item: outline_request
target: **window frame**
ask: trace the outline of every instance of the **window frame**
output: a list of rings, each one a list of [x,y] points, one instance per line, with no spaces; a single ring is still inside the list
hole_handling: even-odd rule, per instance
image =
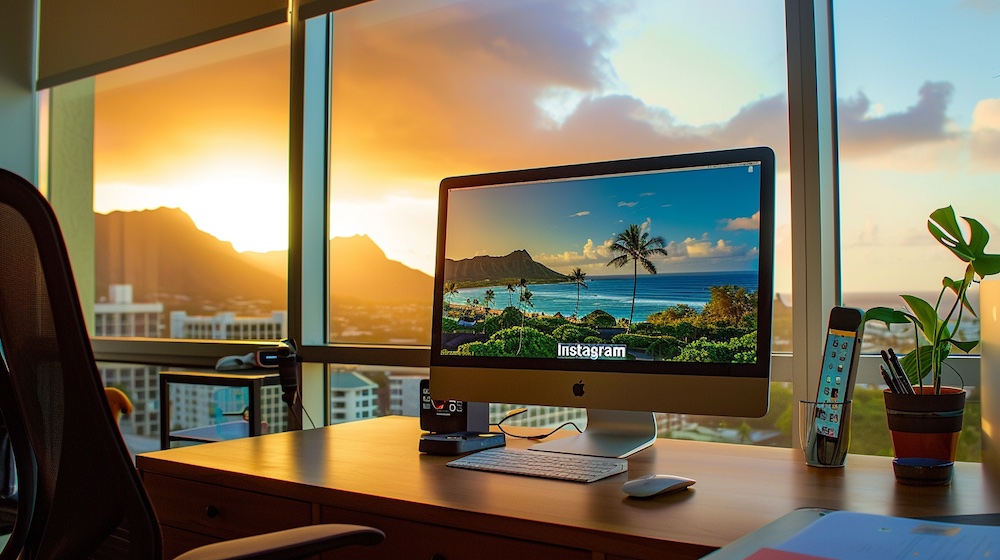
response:
[[[792,382],[794,399],[807,401],[815,392],[828,311],[840,298],[837,188],[836,83],[833,71],[832,0],[785,0],[786,30],[793,246],[792,270],[794,333],[791,352],[772,355],[772,382]],[[289,178],[289,271],[288,302],[289,335],[300,342],[300,353],[306,363],[303,376],[303,403],[312,410],[322,410],[327,424],[331,413],[327,372],[329,364],[353,364],[426,369],[430,360],[430,348],[423,346],[328,344],[328,254],[325,239],[329,230],[329,117],[330,71],[334,12],[302,19],[298,15],[298,2],[293,0],[291,14],[291,46]],[[189,367],[212,367],[219,355],[246,353],[256,343],[243,341],[202,341],[93,337],[93,349],[98,360]],[[979,385],[979,359],[975,355],[950,358],[968,385]],[[881,384],[876,356],[863,356],[857,382]]]

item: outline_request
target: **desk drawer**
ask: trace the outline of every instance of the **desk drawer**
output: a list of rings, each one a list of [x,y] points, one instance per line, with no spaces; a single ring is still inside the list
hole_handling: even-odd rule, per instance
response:
[[[144,473],[143,481],[157,515],[160,524],[212,536],[222,540],[312,524],[312,508],[309,503],[241,490],[195,482],[188,480],[154,474]]]
[[[569,548],[428,524],[334,508],[324,507],[321,516],[324,523],[349,523],[373,526],[386,533],[386,541],[374,547],[352,547],[339,550],[334,554],[325,554],[324,559],[351,560],[372,559],[441,560],[508,560],[520,558],[555,560],[591,560],[594,556],[588,551]]]

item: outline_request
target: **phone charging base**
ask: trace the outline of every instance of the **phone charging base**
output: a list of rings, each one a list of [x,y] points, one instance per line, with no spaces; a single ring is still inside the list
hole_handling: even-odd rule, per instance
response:
[[[418,448],[420,452],[432,455],[458,455],[471,452],[505,445],[505,436],[501,433],[457,432],[443,434],[437,433],[425,434],[421,436]]]

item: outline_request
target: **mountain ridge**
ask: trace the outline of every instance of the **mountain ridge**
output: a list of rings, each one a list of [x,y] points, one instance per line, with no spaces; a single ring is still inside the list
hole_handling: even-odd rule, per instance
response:
[[[132,284],[135,302],[163,302],[168,310],[183,310],[193,314],[209,314],[225,310],[242,314],[269,315],[271,311],[287,309],[287,251],[239,253],[232,245],[198,229],[194,221],[181,209],[159,208],[154,210],[117,211],[106,214],[95,213],[95,291],[99,301],[107,296],[110,284]],[[367,236],[358,235],[348,238],[332,238],[329,243],[331,267],[331,297],[361,302],[398,303],[428,303],[433,289],[433,280],[431,276],[386,257],[383,251]]]
[[[444,267],[444,281],[462,284],[478,283],[476,284],[494,283],[498,285],[523,278],[529,282],[545,283],[569,280],[567,276],[557,272],[533,260],[529,253],[522,248],[503,256],[495,256],[481,255],[461,260],[446,259]]]

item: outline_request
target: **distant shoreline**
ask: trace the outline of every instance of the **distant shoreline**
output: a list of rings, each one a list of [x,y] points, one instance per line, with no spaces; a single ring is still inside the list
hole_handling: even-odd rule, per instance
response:
[[[577,286],[575,282],[529,283],[526,287],[532,294],[529,304],[524,306],[525,313],[554,317],[557,313],[564,317],[583,316],[597,310],[605,312],[617,319],[633,318],[634,322],[644,322],[651,315],[679,305],[687,305],[699,311],[710,301],[712,287],[734,285],[750,291],[757,291],[757,271],[730,271],[706,273],[670,273],[654,275],[640,275],[633,309],[633,275],[600,275],[587,278],[585,285]],[[511,306],[520,308],[521,287],[517,287],[512,291],[501,285],[491,285],[460,288],[458,294],[444,300],[457,304],[471,305],[482,308],[486,290],[493,291],[492,305],[501,309]]]

